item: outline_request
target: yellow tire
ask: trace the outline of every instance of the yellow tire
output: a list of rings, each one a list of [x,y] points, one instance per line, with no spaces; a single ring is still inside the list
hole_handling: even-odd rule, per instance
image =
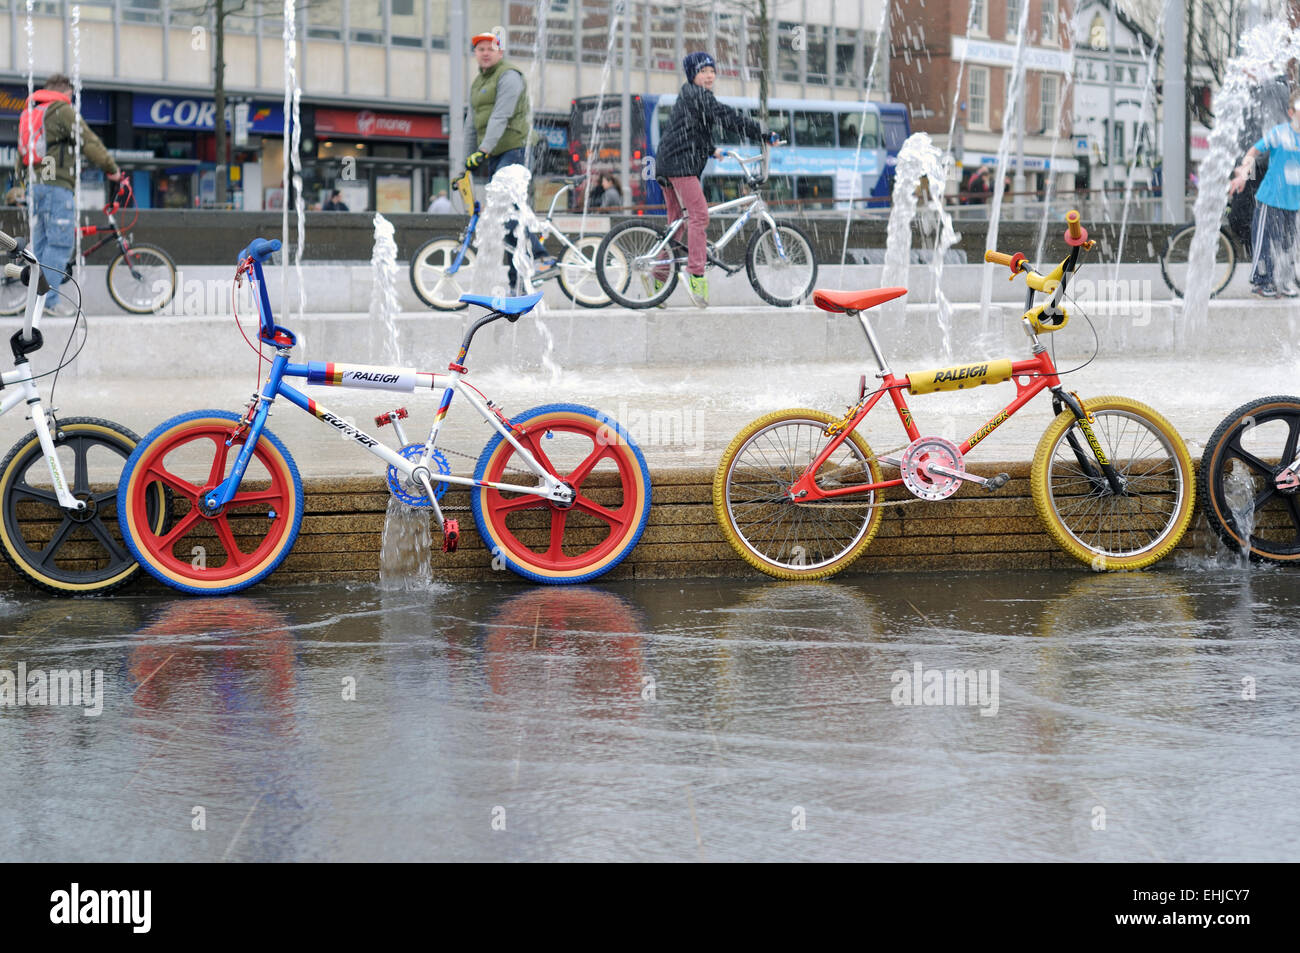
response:
[[[1048,427],[1037,447],[1031,470],[1031,492],[1042,523],[1065,552],[1096,570],[1136,570],[1152,565],[1174,549],[1191,523],[1195,499],[1195,470],[1183,439],[1166,419],[1147,405],[1124,397],[1108,396],[1086,400],[1083,405],[1092,418],[1091,428],[1101,451],[1125,482],[1126,492],[1117,495],[1103,478],[1090,477],[1081,466],[1067,438],[1071,433],[1084,457],[1099,472],[1093,447],[1071,411],[1065,409]]]
[[[773,577],[787,580],[827,578],[845,568],[869,545],[878,530],[882,515],[879,490],[844,498],[843,503],[795,505],[785,492],[832,438],[825,434],[826,426],[839,419],[824,412],[806,409],[789,409],[768,414],[750,423],[735,437],[722,456],[712,485],[716,519],[727,541],[746,563]],[[818,483],[824,487],[881,482],[880,470],[866,441],[855,431],[838,447],[819,472]]]

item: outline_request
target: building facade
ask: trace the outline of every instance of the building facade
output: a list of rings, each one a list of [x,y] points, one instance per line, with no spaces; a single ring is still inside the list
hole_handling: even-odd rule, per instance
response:
[[[1070,94],[1073,57],[1069,25],[1057,0],[977,0],[973,2],[937,3],[924,0],[896,0],[892,32],[891,97],[910,106],[914,130],[928,132],[936,143],[954,153],[963,184],[979,166],[995,166],[1000,150],[1007,150],[1007,170],[1015,172],[1020,138],[1012,102],[1012,80],[1019,54],[1023,76],[1023,154],[1027,190],[1041,191],[1052,176],[1054,190],[1073,189],[1080,164],[1073,154]],[[1025,22],[1024,43],[1020,43],[1020,23]]]
[[[423,210],[431,192],[448,185],[449,71],[474,69],[472,57],[448,49],[450,3],[465,2],[469,35],[501,25],[506,29],[507,55],[527,74],[537,123],[560,156],[570,101],[580,95],[621,92],[621,0],[313,0],[300,6],[295,28],[295,66],[301,90],[304,193],[313,205],[338,186],[352,209]],[[133,173],[140,198],[153,205],[203,206],[214,196],[216,166],[212,80],[216,55],[214,2],[201,0],[80,0],[80,70],[85,94],[104,107],[87,119]],[[885,0],[768,0],[770,29],[762,30],[756,0],[717,0],[669,5],[637,1],[628,3],[633,93],[672,91],[682,83],[680,60],[690,50],[710,50],[719,62],[718,94],[756,96],[765,46],[772,65],[770,96],[854,100],[868,94],[865,81],[874,58],[878,63],[873,98],[883,97],[890,74],[876,40]],[[230,191],[240,208],[268,208],[283,203],[284,7],[273,0],[225,0],[225,85],[231,104]],[[0,155],[10,162],[29,69],[39,83],[51,72],[73,73],[72,3],[40,0],[33,5],[30,64],[25,0],[0,0],[0,125]]]
[[[1076,9],[1072,26],[1075,43],[1075,74],[1073,102],[1073,136],[1081,167],[1080,186],[1111,191],[1149,189],[1162,149],[1154,68],[1159,55],[1152,38],[1112,0],[1083,0]]]

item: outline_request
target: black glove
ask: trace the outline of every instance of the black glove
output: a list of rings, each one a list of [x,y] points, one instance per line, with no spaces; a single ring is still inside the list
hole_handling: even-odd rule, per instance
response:
[[[475,151],[465,160],[465,167],[470,170],[476,170],[488,157],[483,151]]]

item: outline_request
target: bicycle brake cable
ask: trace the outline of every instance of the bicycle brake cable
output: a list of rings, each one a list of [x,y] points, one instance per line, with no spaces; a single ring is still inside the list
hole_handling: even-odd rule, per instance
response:
[[[1099,354],[1100,348],[1100,341],[1098,332],[1091,318],[1074,297],[1067,292],[1063,295],[1077,308],[1079,313],[1089,325],[1094,337],[1094,350],[1091,356],[1083,363],[1071,369],[1056,372],[1058,377],[1081,370],[1093,362]],[[1053,336],[1051,344],[1053,365],[1056,361],[1055,346],[1055,340]]]

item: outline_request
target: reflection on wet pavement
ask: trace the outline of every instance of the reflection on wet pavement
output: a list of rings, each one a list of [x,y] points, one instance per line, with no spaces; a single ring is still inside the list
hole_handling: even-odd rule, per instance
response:
[[[271,590],[225,599],[169,599],[159,593],[56,602],[16,589],[0,594],[0,748],[0,830],[9,860],[174,860],[488,859],[1279,860],[1297,857],[1297,606],[1295,573],[1225,566],[1207,559],[1143,574],[1031,573],[891,576],[806,585],[759,580],[623,583],[576,589],[464,584],[396,594],[368,586]],[[58,670],[103,670],[103,714],[86,716],[82,707],[14,703],[19,666],[50,681]]]

